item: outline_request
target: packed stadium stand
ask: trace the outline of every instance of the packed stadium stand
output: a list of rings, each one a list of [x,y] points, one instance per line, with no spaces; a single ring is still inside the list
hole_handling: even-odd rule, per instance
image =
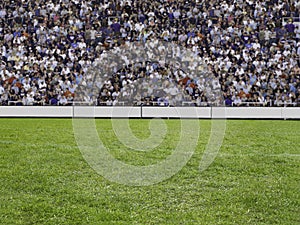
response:
[[[194,1],[172,0],[149,1],[141,0],[52,0],[46,1],[36,0],[20,1],[2,0],[0,4],[0,51],[1,55],[0,86],[0,105],[72,105],[75,101],[86,102],[91,105],[138,105],[179,106],[186,105],[207,106],[221,104],[221,99],[207,96],[208,92],[215,90],[221,90],[222,103],[227,106],[300,106],[300,2],[289,0],[226,0]],[[202,60],[206,65],[208,75],[193,74],[175,69],[156,61],[140,62],[138,67],[130,63],[110,74],[95,80],[90,74],[91,69],[106,53],[131,43],[143,45],[157,40],[182,47],[192,52],[194,57]],[[139,79],[143,79],[139,84],[144,89],[137,89],[134,85]],[[86,89],[85,95],[80,96],[78,89]],[[210,82],[210,90],[205,84]]]

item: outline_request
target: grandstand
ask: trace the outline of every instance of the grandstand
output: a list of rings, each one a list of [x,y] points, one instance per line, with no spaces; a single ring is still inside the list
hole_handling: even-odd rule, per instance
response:
[[[299,5],[297,1],[235,1],[229,0],[221,2],[215,1],[125,1],[105,1],[98,0],[84,1],[66,0],[62,1],[52,0],[48,2],[30,1],[12,1],[4,0],[0,8],[0,38],[2,58],[0,76],[0,105],[73,105],[79,88],[93,87],[93,93],[85,97],[84,101],[90,105],[109,106],[113,105],[196,106],[210,106],[219,104],[229,106],[300,106],[300,46]],[[133,62],[109,74],[100,74],[101,80],[95,81],[90,71],[108,53],[118,48],[124,48],[128,43],[136,45],[148,45],[155,40],[182,47],[193,53],[193,60],[203,60],[208,66],[204,79],[199,73],[174,79],[178,70],[161,64],[161,62],[144,62],[137,71],[133,71]],[[177,101],[169,103],[170,93],[150,93],[140,96],[135,94],[130,100],[124,98],[128,91],[128,84],[142,77],[144,85],[148,81],[147,87],[158,80],[161,85],[158,89],[164,89],[167,81],[173,84],[172,92]],[[222,92],[222,102],[209,99],[206,88],[202,84],[210,81],[215,78],[216,87]],[[126,65],[126,58],[121,57]],[[133,102],[132,98],[140,98]]]

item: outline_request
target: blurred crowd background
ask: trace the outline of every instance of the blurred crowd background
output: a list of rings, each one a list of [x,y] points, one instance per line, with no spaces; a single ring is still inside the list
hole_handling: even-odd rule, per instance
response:
[[[84,102],[91,105],[142,105],[177,106],[188,105],[205,106],[216,105],[237,106],[300,106],[300,2],[289,0],[226,0],[222,1],[212,0],[208,1],[158,0],[145,1],[139,0],[51,0],[47,1],[35,0],[1,0],[0,5],[0,52],[1,56],[0,75],[0,105],[71,105],[75,102]],[[149,57],[151,47],[158,50],[153,55],[164,56],[142,62],[127,54],[126,49],[131,45],[140,46]],[[192,69],[176,67],[174,61],[189,62],[188,67],[194,67],[195,61],[201,63]],[[113,64],[112,58],[120,63],[114,65],[114,69],[106,69],[112,73],[99,74],[99,71],[106,71],[104,62]],[[101,65],[96,77],[93,73]],[[116,57],[109,58],[110,54]]]

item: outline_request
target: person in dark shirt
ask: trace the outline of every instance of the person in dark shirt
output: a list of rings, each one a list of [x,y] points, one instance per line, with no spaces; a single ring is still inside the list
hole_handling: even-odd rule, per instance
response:
[[[132,9],[128,2],[126,2],[124,8],[124,10],[130,17],[132,13]]]

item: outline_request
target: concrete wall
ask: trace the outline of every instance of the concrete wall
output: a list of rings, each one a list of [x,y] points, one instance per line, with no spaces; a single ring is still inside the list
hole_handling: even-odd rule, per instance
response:
[[[98,117],[109,118],[113,117],[120,118],[141,118],[156,117],[179,118],[204,118],[208,119],[213,118],[242,119],[300,119],[300,107],[265,108],[261,107],[242,107],[238,108],[224,107],[153,107],[106,107],[66,106],[62,107],[56,106],[50,106],[46,107],[38,106],[0,106],[0,117],[53,117],[57,118],[64,117],[70,118],[75,117]]]

